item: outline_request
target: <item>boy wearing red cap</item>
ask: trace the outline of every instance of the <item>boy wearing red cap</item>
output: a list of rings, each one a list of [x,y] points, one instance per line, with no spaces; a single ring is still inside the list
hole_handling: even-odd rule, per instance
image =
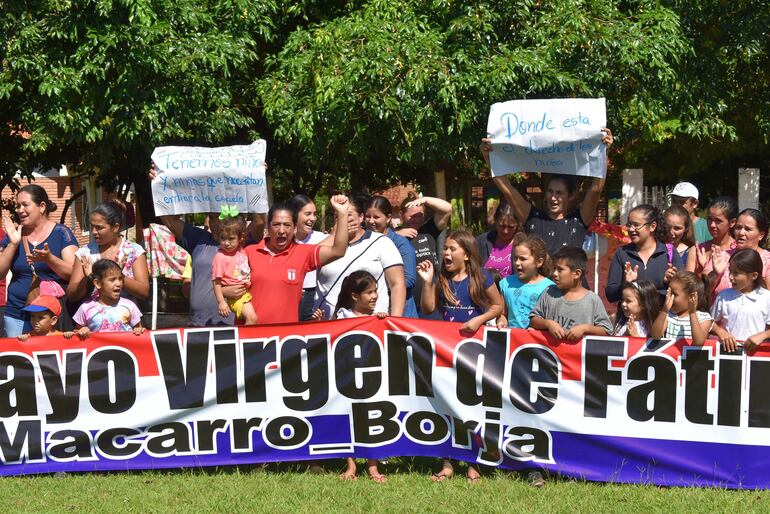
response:
[[[55,326],[61,311],[61,305],[57,297],[49,295],[41,295],[21,310],[29,313],[30,317],[30,323],[32,328],[29,333],[19,335],[18,339],[22,341],[27,341],[30,336],[37,336],[60,335],[62,333],[56,330]],[[63,334],[67,338],[72,337],[72,332],[68,332]]]

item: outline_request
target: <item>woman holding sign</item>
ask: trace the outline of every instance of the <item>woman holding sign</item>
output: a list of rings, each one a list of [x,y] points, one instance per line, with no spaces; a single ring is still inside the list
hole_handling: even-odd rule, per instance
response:
[[[190,254],[192,261],[192,277],[190,295],[190,326],[197,327],[227,325],[231,326],[235,324],[234,314],[230,312],[227,316],[220,315],[211,277],[214,257],[219,249],[219,241],[221,225],[217,211],[208,213],[210,231],[195,226],[186,222],[174,215],[160,215],[161,222],[170,229],[178,244]],[[260,241],[264,233],[264,214],[254,214],[248,229],[247,244]],[[228,299],[239,298],[248,291],[244,285],[222,286],[223,296]],[[148,174],[150,181],[158,176],[154,163]]]
[[[518,192],[506,177],[493,177],[494,183],[500,190],[505,200],[513,209],[517,221],[523,225],[526,233],[540,237],[546,244],[549,254],[553,255],[563,246],[571,246],[582,247],[589,226],[594,218],[605,183],[604,179],[593,178],[591,184],[581,204],[577,208],[577,180],[575,176],[568,175],[548,174],[544,180],[544,210],[540,210]],[[492,150],[491,140],[484,137],[479,147],[490,170],[489,154]],[[609,128],[603,128],[602,142],[608,147],[613,143],[613,136]]]
[[[4,317],[5,337],[13,337],[29,332],[29,324],[22,315],[22,308],[42,293],[62,298],[66,284],[70,277],[77,247],[77,241],[70,229],[49,219],[48,214],[56,210],[57,205],[49,199],[45,190],[38,185],[30,184],[20,189],[16,196],[17,205],[15,209],[21,223],[16,227],[8,217],[3,217],[3,227],[7,234],[0,244],[0,276],[5,276],[10,269],[14,274],[7,291],[7,305]]]

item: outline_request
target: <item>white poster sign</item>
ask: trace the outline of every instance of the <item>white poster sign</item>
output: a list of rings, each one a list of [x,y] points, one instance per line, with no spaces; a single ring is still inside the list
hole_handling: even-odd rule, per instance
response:
[[[606,126],[605,98],[592,99],[562,99],[518,100],[493,104],[490,109],[487,130],[493,150],[490,154],[491,173],[496,176],[519,172],[533,172],[578,175],[603,178],[606,174],[606,148],[602,141],[601,128]]]
[[[157,176],[152,182],[153,201],[156,215],[171,215],[204,212],[219,212],[222,206],[235,207],[240,213],[263,213],[268,211],[268,200],[265,177],[266,141],[257,139],[253,144],[213,148],[172,146],[155,148],[151,158],[157,170]]]

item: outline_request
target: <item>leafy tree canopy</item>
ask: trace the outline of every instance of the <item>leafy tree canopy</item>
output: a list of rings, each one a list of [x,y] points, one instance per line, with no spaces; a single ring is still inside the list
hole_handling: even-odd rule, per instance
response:
[[[380,186],[398,179],[426,182],[437,168],[471,174],[480,163],[476,146],[485,129],[490,103],[518,98],[607,97],[609,124],[618,136],[616,164],[642,167],[667,178],[747,161],[744,165],[767,162],[770,116],[767,0],[740,0],[729,4],[716,0],[534,0],[518,2],[439,0],[307,0],[250,2],[246,0],[51,0],[4,3],[0,16],[0,103],[2,180],[7,184],[15,171],[66,163],[86,173],[98,173],[107,185],[134,182],[144,203],[150,199],[144,173],[152,147],[169,144],[228,144],[263,137],[269,140],[271,168],[279,195],[300,189],[313,193],[323,186]]]

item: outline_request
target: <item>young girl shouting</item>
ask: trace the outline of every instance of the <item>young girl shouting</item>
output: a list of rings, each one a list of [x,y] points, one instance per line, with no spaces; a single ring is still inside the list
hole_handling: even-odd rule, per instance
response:
[[[434,271],[431,261],[422,261],[418,266],[418,273],[423,282],[421,303],[425,314],[429,314],[438,308],[444,320],[464,323],[460,331],[474,333],[489,320],[495,320],[503,311],[503,302],[498,289],[491,274],[481,267],[476,240],[469,231],[459,230],[449,234],[445,242],[442,267],[437,284],[433,282]]]
[[[498,318],[497,327],[502,328],[508,327],[525,329],[529,327],[530,320],[529,316],[543,291],[555,283],[547,277],[552,273],[552,263],[545,244],[539,237],[520,233],[513,238],[513,273],[500,281],[500,291],[505,301],[503,314]]]
[[[752,249],[743,249],[735,251],[729,262],[729,278],[733,288],[722,290],[713,305],[712,312],[715,322],[712,330],[719,338],[726,351],[736,351],[738,341],[745,341],[746,348],[750,350],[763,342],[770,334],[767,329],[770,324],[770,291],[764,288],[762,277],[763,263],[759,253]]]
[[[461,332],[474,333],[486,322],[497,319],[503,312],[502,299],[498,289],[491,275],[481,267],[477,243],[471,232],[460,230],[448,234],[444,246],[442,267],[437,284],[433,282],[434,272],[433,265],[430,259],[420,262],[417,267],[418,274],[423,283],[421,302],[423,314],[429,314],[438,308],[444,320],[463,323]],[[444,460],[442,469],[431,478],[435,481],[442,481],[452,477],[454,472],[450,460]],[[469,482],[477,482],[481,477],[477,466],[469,465],[467,474]]]
[[[141,313],[137,307],[131,300],[121,297],[121,293],[123,286],[123,276],[121,267],[114,260],[102,259],[95,262],[92,267],[93,283],[98,293],[98,299],[85,302],[80,307],[73,318],[76,325],[74,333],[83,338],[87,338],[90,332],[127,332],[132,331],[136,335],[143,333],[144,329],[141,325]]]
[[[714,321],[708,310],[708,302],[702,280],[693,272],[680,271],[676,273],[670,281],[665,298],[664,308],[659,313],[652,326],[651,337],[658,339],[691,339],[694,344],[702,345],[705,341]]]

